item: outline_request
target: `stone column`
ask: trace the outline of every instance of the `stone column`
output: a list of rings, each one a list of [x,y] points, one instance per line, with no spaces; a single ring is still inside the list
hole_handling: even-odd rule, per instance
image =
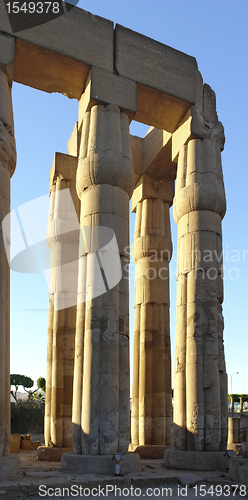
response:
[[[80,201],[76,192],[76,179],[77,157],[56,153],[53,165],[50,174],[50,193],[51,199],[47,235],[47,241],[50,248],[50,263],[49,308],[47,357],[47,373],[45,423],[45,446],[53,446],[49,450],[44,447],[37,452],[40,460],[59,460],[62,454],[70,448],[72,449],[72,399],[75,341],[78,267],[79,237],[79,223]]]
[[[174,154],[178,159],[176,191],[173,205],[175,221],[178,225],[177,314],[174,389],[174,415],[175,445],[178,450],[207,451],[226,450],[227,432],[227,379],[225,366],[223,342],[223,319],[222,312],[223,290],[222,244],[221,221],[225,214],[226,205],[221,162],[221,151],[224,145],[223,125],[218,121],[215,105],[215,95],[209,86],[204,85],[203,100],[203,107],[201,111],[192,107],[174,135],[172,141]]]
[[[95,105],[84,116],[77,174],[77,191],[81,201],[81,214],[80,219],[82,239],[80,245],[78,298],[73,403],[73,444],[78,470],[99,472],[112,470],[113,466],[112,457],[114,453],[127,454],[130,437],[129,338],[128,276],[129,214],[129,200],[133,192],[134,178],[130,146],[128,116],[115,105]],[[75,456],[70,454],[63,455],[61,466],[63,470],[71,470]],[[129,469],[137,469],[136,456],[124,460],[135,460]]]
[[[1,358],[0,367],[0,378],[2,390],[0,396],[0,457],[9,455],[10,437],[10,323],[9,317],[10,313],[10,270],[6,254],[2,233],[2,221],[6,215],[10,212],[10,179],[14,172],[16,164],[16,148],[15,143],[11,93],[13,64],[14,60],[14,39],[1,34],[1,43],[7,51],[6,56],[1,48],[0,71],[0,165],[1,182],[0,184],[1,194],[1,246],[0,248],[1,254],[0,274],[1,272],[0,285],[1,304],[0,323],[0,354]]]
[[[7,249],[9,258],[10,229],[9,225],[5,223],[4,230],[5,232],[4,237],[7,244],[6,251],[4,246],[2,220],[10,213],[10,179],[14,172],[16,164],[16,147],[15,142],[11,92],[13,73],[15,42],[13,37],[0,33],[0,218],[1,222],[0,227],[1,234],[0,243],[0,353],[0,384],[1,386],[0,397],[0,479],[7,478],[13,476],[18,472],[20,467],[19,458],[13,455],[9,456],[10,448],[10,336],[10,271],[9,264],[6,253]],[[2,468],[4,471],[4,477],[1,473]]]
[[[138,198],[135,191],[133,198],[133,211],[136,211],[136,221],[133,248],[133,258],[135,262],[135,316],[134,349],[133,384],[132,399],[132,449],[139,445],[138,451],[143,457],[148,456],[156,457],[164,454],[165,445],[170,445],[172,441],[172,408],[171,375],[170,327],[169,314],[169,264],[172,252],[169,208],[172,203],[174,192],[174,182],[163,178],[155,178],[145,174],[140,180],[136,189],[141,194]]]

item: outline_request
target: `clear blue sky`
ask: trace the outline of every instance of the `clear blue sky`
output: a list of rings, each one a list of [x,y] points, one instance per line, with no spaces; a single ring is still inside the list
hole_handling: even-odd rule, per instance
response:
[[[246,314],[247,310],[248,251],[243,258],[243,252],[248,250],[247,213],[248,198],[247,194],[248,178],[247,158],[248,66],[248,4],[247,0],[231,1],[223,0],[204,2],[197,0],[179,0],[129,1],[119,2],[111,0],[80,0],[77,6],[150,37],[195,57],[204,80],[216,91],[218,115],[225,127],[226,143],[222,158],[227,200],[227,213],[223,222],[225,282],[224,316],[225,320],[225,344],[227,371],[229,375],[239,371],[239,375],[233,376],[233,392],[248,393],[248,379],[247,344],[248,330]],[[14,83],[13,88],[13,99],[18,156],[17,167],[11,183],[12,197],[12,209],[48,192],[50,170],[55,151],[67,153],[67,142],[77,118],[77,102],[58,94],[48,94]],[[22,373],[35,379],[46,374],[46,355],[48,300],[48,291],[43,275],[24,275],[11,272],[11,373]],[[174,357],[176,276],[176,263],[172,260],[171,271],[171,321],[172,361]],[[133,339],[133,292],[134,280],[131,280],[130,323],[130,334]],[[131,133],[142,136],[146,133],[147,127],[132,122]],[[176,248],[177,228],[172,218],[172,229],[174,248]],[[134,215],[131,219],[131,233],[134,225]]]

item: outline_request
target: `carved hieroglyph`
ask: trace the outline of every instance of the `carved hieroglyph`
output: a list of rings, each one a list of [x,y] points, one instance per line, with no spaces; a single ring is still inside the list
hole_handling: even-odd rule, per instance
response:
[[[117,452],[127,452],[130,438],[129,339],[129,322],[128,317],[129,305],[128,264],[127,247],[129,243],[129,202],[134,186],[134,177],[131,154],[128,116],[115,105],[96,105],[84,115],[77,176],[77,191],[81,201],[81,214],[80,221],[82,234],[79,257],[79,275],[75,357],[72,428],[74,453],[86,455],[110,455]],[[105,227],[114,231],[118,246],[112,262],[108,262],[108,255],[105,251],[106,260],[97,244],[101,242],[101,232]],[[117,258],[122,270],[122,279],[112,288],[105,276],[115,273],[114,264]],[[92,240],[87,239],[87,228],[92,228]],[[97,277],[100,265],[103,278]],[[105,293],[97,292],[105,284]],[[93,238],[97,243],[94,248]]]
[[[197,110],[193,109],[191,116],[186,118],[175,134],[175,144],[181,144],[179,148],[176,190],[174,201],[174,217],[178,227],[177,312],[174,393],[174,427],[176,448],[182,450],[217,451],[226,449],[227,429],[227,383],[224,357],[222,304],[223,298],[222,241],[221,221],[225,214],[226,205],[221,162],[221,153],[224,143],[223,127],[218,120],[215,108],[215,95],[210,88],[204,84],[203,117]]]

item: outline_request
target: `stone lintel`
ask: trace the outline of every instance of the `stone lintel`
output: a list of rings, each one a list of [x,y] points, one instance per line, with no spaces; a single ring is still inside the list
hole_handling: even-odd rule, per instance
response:
[[[11,455],[4,457],[0,458],[0,481],[4,481],[16,478],[21,475],[21,466],[20,459],[18,455]]]
[[[49,22],[20,31],[14,35],[16,38],[37,46],[42,49],[47,49],[63,56],[77,60],[89,66],[96,66],[111,71],[113,70],[114,58],[113,50],[114,38],[114,26],[113,22],[93,14],[77,7],[74,7],[68,12]],[[4,2],[0,2],[0,31],[13,35],[12,31],[5,7]],[[33,76],[36,81],[35,69],[34,67]],[[64,67],[64,72],[68,71],[67,67]],[[65,76],[61,74],[62,79]]]
[[[131,136],[131,145],[133,164],[135,175],[135,183],[137,184],[141,176],[145,173],[153,177],[164,177],[170,180],[175,180],[176,176],[176,171],[177,165],[171,161],[171,144],[172,146],[171,134],[164,130],[161,130],[151,127],[144,138],[133,136]]]
[[[192,106],[187,112],[183,119],[180,123],[176,131],[172,135],[172,161],[176,162],[178,158],[179,152],[183,145],[187,143],[190,139],[197,138],[202,138],[210,137],[211,133],[210,129],[206,125],[202,116],[195,106]]]
[[[138,203],[148,198],[153,199],[161,199],[166,202],[171,206],[173,201],[174,193],[174,181],[168,180],[163,177],[151,177],[147,174],[144,174],[139,180],[134,190],[132,198],[132,211],[136,213],[136,208]]]
[[[56,180],[58,176],[66,180],[76,180],[76,173],[78,160],[76,156],[69,155],[62,153],[56,152],[54,157],[53,164],[50,171],[49,180],[50,180],[49,191],[50,192],[52,186]]]
[[[14,37],[1,32],[0,33],[0,71],[4,73],[6,75],[11,85],[13,78],[14,67],[15,51],[15,39]]]
[[[14,71],[14,81],[49,93],[58,92],[70,98],[74,98],[79,99],[84,89],[87,78],[90,70],[90,66],[81,61],[75,59],[20,39],[16,39],[16,47]]]
[[[78,122],[75,123],[75,124],[69,140],[68,143],[67,148],[68,154],[74,156],[78,157],[79,155],[80,139],[81,135],[78,129]]]
[[[40,446],[37,450],[37,459],[40,461],[51,461],[60,462],[63,454],[65,453],[69,453],[73,452],[73,448],[66,447],[62,447]]]
[[[227,458],[224,451],[217,452],[191,451],[183,451],[179,450],[167,449],[165,452],[164,459],[163,463],[166,468],[190,470],[197,470],[201,471],[214,470],[226,470],[226,464]]]
[[[115,460],[113,459],[113,455],[80,455],[72,453],[67,453],[62,456],[61,463],[61,472],[70,472],[80,474],[90,474],[109,475],[113,476],[115,473]],[[141,472],[141,467],[140,458],[137,453],[129,453],[121,455],[120,463],[120,475],[131,473]]]
[[[117,24],[115,30],[115,63],[116,69],[119,75],[124,76],[144,85],[161,91],[167,94],[181,99],[191,104],[196,104],[196,75],[198,70],[196,59],[186,54],[136,32],[126,28]]]
[[[78,121],[79,127],[81,131],[84,114],[91,109],[94,104],[101,104],[105,105],[109,104],[113,104],[117,106],[123,111],[127,113],[131,122],[136,112],[137,106],[137,86],[135,82],[131,80],[92,66],[86,84],[85,92],[83,93],[79,102],[79,117]]]

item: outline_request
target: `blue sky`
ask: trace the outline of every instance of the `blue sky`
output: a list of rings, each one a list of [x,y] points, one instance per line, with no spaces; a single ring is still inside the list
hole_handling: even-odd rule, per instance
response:
[[[238,371],[239,375],[233,376],[233,392],[248,393],[248,380],[247,345],[248,330],[246,315],[247,307],[248,257],[247,208],[248,203],[247,132],[248,95],[247,89],[248,71],[248,34],[247,30],[248,14],[248,0],[233,2],[229,0],[208,1],[181,0],[129,1],[122,2],[95,0],[80,0],[78,6],[93,13],[109,19],[195,57],[204,80],[216,91],[218,117],[225,127],[226,143],[222,158],[227,201],[227,213],[223,222],[223,235],[225,282],[224,316],[225,320],[225,344],[227,371],[229,375]],[[50,170],[55,151],[67,153],[67,142],[77,118],[77,102],[58,94],[48,94],[14,83],[13,88],[13,100],[18,157],[16,171],[11,181],[12,209],[48,192]],[[22,373],[35,379],[46,374],[46,347],[47,335],[48,291],[43,275],[26,275],[11,272],[11,373]],[[171,323],[172,361],[174,357],[176,283],[175,279],[176,263],[174,258],[171,265]],[[133,339],[133,294],[134,280],[130,281],[130,335]],[[148,127],[132,122],[130,132],[143,137]],[[171,218],[174,249],[176,249],[177,227]],[[131,219],[131,233],[134,226],[134,215]]]

